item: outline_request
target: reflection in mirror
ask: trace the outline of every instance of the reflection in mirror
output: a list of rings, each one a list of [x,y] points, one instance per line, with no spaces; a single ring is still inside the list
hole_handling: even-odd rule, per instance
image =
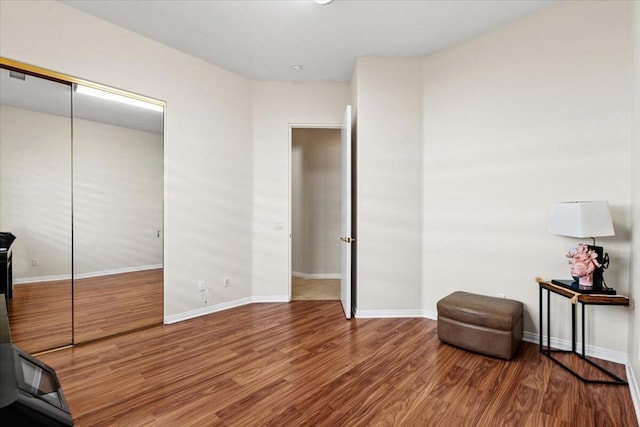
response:
[[[130,105],[127,98],[114,99],[112,94],[94,90],[85,91],[83,86],[76,86],[73,95],[73,185],[74,207],[73,227],[74,233],[74,342],[79,343],[152,325],[162,323],[163,307],[162,265],[163,259],[163,108],[153,104]]]
[[[6,292],[13,297],[7,301],[13,342],[24,350],[31,353],[72,344],[72,316],[71,251],[72,244],[71,215],[72,204],[71,169],[71,86],[5,69],[0,69],[0,232],[9,232],[16,236],[10,255],[14,281]]]

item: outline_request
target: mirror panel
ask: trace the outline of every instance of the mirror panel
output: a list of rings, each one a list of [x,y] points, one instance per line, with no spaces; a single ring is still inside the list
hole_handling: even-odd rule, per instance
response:
[[[12,246],[13,296],[8,302],[12,339],[17,345],[26,351],[33,353],[72,344],[72,263],[71,259],[72,237],[71,223],[72,205],[71,124],[71,85],[19,73],[2,68],[0,72],[0,232],[11,232],[17,238]]]
[[[8,251],[0,246],[0,267],[8,265],[13,269],[13,298],[8,301],[12,340],[31,354],[159,324],[163,322],[163,213],[164,175],[163,132],[164,108],[146,98],[1,58],[0,113],[0,230],[3,243],[8,232],[17,237]],[[106,90],[106,99],[79,91],[76,83]],[[29,70],[26,75],[15,71],[22,68]]]
[[[148,326],[163,323],[163,282],[162,278],[163,248],[163,113],[84,93],[76,87],[73,93],[73,136],[74,254],[74,343],[80,343]]]

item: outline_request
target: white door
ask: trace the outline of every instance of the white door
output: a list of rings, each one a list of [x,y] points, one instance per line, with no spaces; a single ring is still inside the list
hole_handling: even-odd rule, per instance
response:
[[[351,164],[352,160],[351,141],[351,107],[349,104],[346,108],[341,128],[341,234],[341,300],[346,319],[351,319],[351,244],[354,240],[351,236],[352,202],[352,177]]]

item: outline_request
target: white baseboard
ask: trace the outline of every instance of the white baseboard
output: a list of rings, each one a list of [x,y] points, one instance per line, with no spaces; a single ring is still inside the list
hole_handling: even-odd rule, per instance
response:
[[[252,302],[257,303],[287,303],[291,301],[288,295],[275,295],[273,296],[254,296],[250,298],[252,298]]]
[[[430,311],[426,310],[423,310],[423,315],[422,317],[433,320],[437,320],[437,312]]]
[[[338,279],[342,278],[340,273],[334,274],[336,273],[311,274],[310,274],[299,272],[292,271],[292,276],[304,279]]]
[[[437,320],[437,313],[432,311],[424,310],[357,310],[354,317],[359,318],[408,318],[412,317],[425,318],[433,320]]]
[[[85,273],[75,274],[73,278],[80,279],[125,273],[149,270],[162,268],[163,264],[158,264],[156,265],[147,265],[114,269]],[[64,274],[58,275],[41,276],[21,278],[13,280],[13,284],[17,285],[41,282],[46,282],[68,280],[72,278],[72,274]]]
[[[210,314],[245,305],[253,303],[266,303],[289,302],[288,296],[277,296],[255,297],[247,297],[235,300],[217,304],[200,308],[186,312],[180,313],[173,315],[168,315],[164,316],[164,324],[171,324]]]
[[[361,310],[356,312],[356,318],[361,319],[372,319],[376,318],[385,319],[383,318],[390,319],[402,317],[422,317],[426,319],[438,320],[438,315],[435,311],[423,310]]]
[[[106,270],[94,272],[75,274],[75,278],[79,279],[109,275],[142,271],[163,268],[163,264],[159,264],[155,265],[146,265],[134,267],[121,268],[117,269]]]
[[[72,274],[65,274],[61,275],[56,275],[44,276],[30,277],[18,279],[14,278],[13,285],[19,285],[35,283],[46,282],[58,281],[69,280],[72,278]]]
[[[629,389],[632,399],[638,424],[640,425],[640,397],[638,393],[638,386],[633,370],[628,363],[626,366],[626,374],[627,380],[629,384]]]
[[[357,310],[355,318],[402,318],[423,317],[422,310]]]
[[[626,353],[611,350],[588,345],[587,344],[585,353],[587,356],[622,364],[627,365],[628,361],[628,357]],[[551,337],[550,342],[551,347],[563,350],[571,350],[571,341],[557,338]],[[525,331],[523,334],[523,340],[532,343],[539,345],[540,335],[535,333]],[[582,343],[578,342],[576,344],[576,350],[581,351],[582,347]],[[546,344],[546,336],[543,336],[544,343]]]
[[[229,309],[249,304],[253,302],[251,297],[247,297],[241,299],[217,304],[196,309],[185,312],[172,315],[164,315],[164,324],[171,324],[210,314]]]

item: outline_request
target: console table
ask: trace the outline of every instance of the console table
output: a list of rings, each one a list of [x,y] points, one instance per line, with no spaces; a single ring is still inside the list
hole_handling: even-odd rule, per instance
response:
[[[604,384],[627,385],[628,382],[597,364],[591,360],[586,358],[585,353],[586,344],[585,339],[585,305],[629,306],[629,298],[624,296],[616,295],[608,295],[588,293],[583,293],[578,290],[565,288],[546,281],[538,281],[539,287],[540,344],[540,352],[561,366],[570,373],[586,383]],[[572,304],[572,312],[571,316],[572,326],[571,350],[563,350],[551,348],[550,341],[550,326],[551,320],[550,311],[550,296],[552,293],[566,298],[570,300]],[[611,380],[605,380],[589,379],[584,377],[555,357],[553,353],[571,353],[577,355],[581,359],[605,374],[611,378]],[[581,304],[581,328],[582,348],[580,353],[576,349],[576,305]],[[546,289],[546,305],[547,309],[546,316],[546,348],[543,342],[543,293]]]

